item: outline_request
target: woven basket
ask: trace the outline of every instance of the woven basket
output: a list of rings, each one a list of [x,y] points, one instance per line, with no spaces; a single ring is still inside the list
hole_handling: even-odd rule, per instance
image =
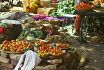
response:
[[[18,38],[18,35],[19,37],[21,30],[22,32],[22,28],[21,25],[13,25],[13,27],[9,27],[5,28],[5,30],[4,35],[3,33],[0,37],[2,37],[0,39],[0,43],[1,43],[5,40],[13,40],[17,38]]]
[[[88,9],[82,8],[78,9],[75,5],[74,8],[74,9],[78,11],[90,11],[94,8],[86,8]]]

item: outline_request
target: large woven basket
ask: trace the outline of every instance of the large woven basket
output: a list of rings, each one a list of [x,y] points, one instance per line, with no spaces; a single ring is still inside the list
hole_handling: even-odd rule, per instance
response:
[[[94,8],[86,8],[88,9],[84,8],[82,8],[78,9],[75,5],[74,8],[74,9],[78,11],[90,11]]]
[[[0,39],[0,43],[1,43],[5,40],[13,40],[17,38],[18,38],[18,37],[20,34],[22,30],[22,26],[20,25],[13,25],[13,27],[10,26],[10,27],[5,28],[5,30],[4,35],[3,33],[0,37],[2,37]]]

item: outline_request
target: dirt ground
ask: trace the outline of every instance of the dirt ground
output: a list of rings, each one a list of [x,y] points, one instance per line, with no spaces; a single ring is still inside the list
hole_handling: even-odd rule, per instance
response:
[[[85,52],[85,55],[87,59],[85,64],[84,67],[83,67],[79,70],[104,70],[104,44],[96,44],[89,42],[91,43],[86,43],[82,44],[77,40],[76,39],[72,39],[70,45],[81,50],[84,54]]]

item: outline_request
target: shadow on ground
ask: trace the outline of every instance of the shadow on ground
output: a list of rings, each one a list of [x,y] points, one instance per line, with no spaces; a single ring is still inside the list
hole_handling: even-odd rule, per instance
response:
[[[104,70],[104,44],[100,44],[88,43],[81,44],[78,40],[74,39],[72,39],[70,45],[80,50],[85,53],[86,53],[87,60],[85,65],[83,65],[85,66],[80,69],[81,70]]]

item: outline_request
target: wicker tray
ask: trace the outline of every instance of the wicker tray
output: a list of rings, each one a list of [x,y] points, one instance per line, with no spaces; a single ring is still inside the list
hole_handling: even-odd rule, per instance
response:
[[[78,11],[90,11],[94,8],[89,8],[87,9],[83,8],[79,9],[75,6],[74,5],[74,9]]]
[[[26,51],[20,52],[14,52],[1,50],[0,51],[1,52],[9,54],[21,54],[25,52]]]

